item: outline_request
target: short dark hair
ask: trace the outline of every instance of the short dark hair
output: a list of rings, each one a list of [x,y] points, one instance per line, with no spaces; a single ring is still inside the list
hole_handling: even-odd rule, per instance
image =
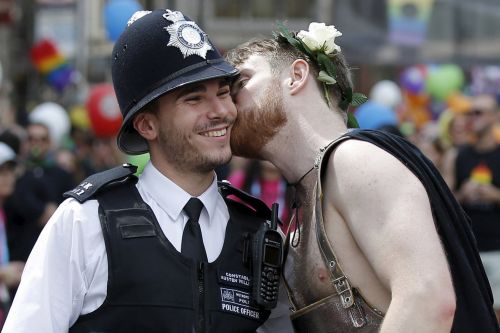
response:
[[[312,75],[317,76],[319,72],[319,67],[317,63],[288,43],[285,38],[279,36],[274,38],[258,39],[254,39],[239,45],[235,48],[227,52],[226,59],[235,66],[242,65],[252,54],[259,54],[266,58],[271,66],[272,74],[279,74],[297,59],[303,59],[308,63],[311,69]],[[342,86],[352,88],[352,83],[350,69],[342,53],[338,52],[333,59],[336,70],[336,79]],[[339,84],[334,84],[329,91],[330,98],[338,103],[341,100],[342,92]],[[345,120],[347,120],[347,115],[346,110],[340,110]],[[322,91],[323,87],[321,82],[317,80],[318,88]]]

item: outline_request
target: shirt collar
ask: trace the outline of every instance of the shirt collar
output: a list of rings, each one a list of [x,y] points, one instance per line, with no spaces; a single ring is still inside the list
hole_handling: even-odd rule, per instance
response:
[[[169,215],[172,220],[176,221],[181,213],[185,205],[192,196],[185,191],[171,180],[160,172],[151,162],[148,162],[140,176],[140,180],[143,184],[143,188],[148,192],[152,199],[156,201],[161,208]],[[215,214],[217,203],[222,198],[218,191],[217,178],[214,171],[214,178],[210,186],[199,197],[208,213],[210,223]]]

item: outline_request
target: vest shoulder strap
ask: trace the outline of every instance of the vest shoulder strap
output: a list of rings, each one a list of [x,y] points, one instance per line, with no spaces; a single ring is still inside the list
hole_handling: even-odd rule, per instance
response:
[[[228,205],[238,206],[249,211],[259,217],[267,220],[271,220],[271,210],[264,202],[257,198],[233,186],[227,181],[219,181],[218,184],[219,193],[220,193]]]
[[[80,183],[78,186],[71,190],[64,193],[63,197],[67,198],[71,197],[82,203],[89,199],[94,197],[97,193],[110,184],[131,177],[137,178],[133,175],[136,171],[138,167],[131,164],[124,164],[102,172],[100,172],[90,176]]]

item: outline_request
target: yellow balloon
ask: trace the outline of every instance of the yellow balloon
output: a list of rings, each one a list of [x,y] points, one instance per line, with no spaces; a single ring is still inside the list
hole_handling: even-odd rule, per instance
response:
[[[75,106],[71,108],[69,113],[71,122],[75,127],[82,129],[88,129],[90,126],[90,120],[88,116],[87,111],[84,107],[80,106]]]

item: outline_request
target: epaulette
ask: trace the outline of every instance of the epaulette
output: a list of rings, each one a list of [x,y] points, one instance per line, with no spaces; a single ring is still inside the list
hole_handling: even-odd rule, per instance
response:
[[[83,181],[75,188],[71,190],[64,193],[62,196],[66,198],[71,197],[82,203],[87,200],[95,194],[102,188],[108,184],[120,180],[124,179],[134,174],[137,170],[137,166],[128,163],[117,167],[101,172],[92,175],[87,178]]]
[[[219,193],[226,199],[230,200],[232,199],[227,197],[231,195],[241,200],[240,201],[255,212],[257,216],[269,220],[271,216],[271,210],[264,202],[257,198],[231,185],[229,181],[218,181],[218,185]]]

